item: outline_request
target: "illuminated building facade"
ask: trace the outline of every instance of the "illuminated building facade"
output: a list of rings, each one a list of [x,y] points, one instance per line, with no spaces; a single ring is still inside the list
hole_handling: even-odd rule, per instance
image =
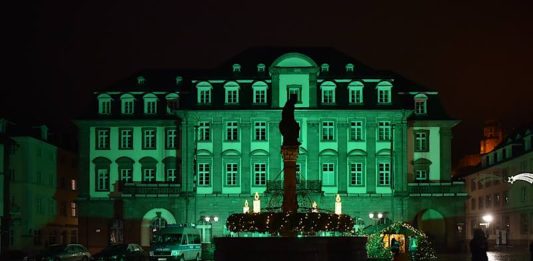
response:
[[[533,173],[533,151],[532,147],[533,127],[516,130],[489,152],[481,155],[481,163],[476,170],[472,172],[465,177],[469,198],[466,205],[467,235],[468,240],[472,238],[472,232],[474,228],[482,228],[488,230],[489,240],[492,244],[505,245],[527,245],[532,237],[533,233],[533,184],[523,180],[518,180],[510,183],[508,178],[524,173]],[[494,218],[489,224],[482,218],[486,215],[490,215]]]
[[[213,235],[223,235],[225,221],[229,214],[241,211],[246,198],[251,201],[253,193],[260,192],[263,206],[281,206],[278,195],[282,178],[281,136],[278,129],[282,108],[290,94],[298,95],[295,116],[300,126],[300,150],[297,165],[300,208],[311,208],[311,201],[316,201],[319,209],[333,211],[336,194],[342,195],[342,211],[357,218],[360,224],[373,224],[369,212],[382,213],[386,219],[407,221],[427,231],[442,245],[452,246],[462,236],[456,227],[462,225],[464,192],[463,183],[450,181],[451,128],[458,122],[445,115],[437,93],[388,72],[373,70],[335,50],[324,48],[307,48],[295,50],[280,48],[251,48],[213,70],[176,70],[144,71],[95,93],[93,111],[76,121],[80,132],[80,241],[94,248],[104,247],[108,242],[125,241],[140,242],[144,247],[149,245],[151,231],[166,223],[198,223],[203,216],[220,216],[220,222],[213,224]]]

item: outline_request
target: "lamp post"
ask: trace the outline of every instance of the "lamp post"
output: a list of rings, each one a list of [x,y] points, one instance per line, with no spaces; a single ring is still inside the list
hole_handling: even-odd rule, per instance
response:
[[[485,222],[480,224],[481,225],[485,225],[486,234],[487,238],[489,234],[489,228],[490,224],[493,220],[493,216],[490,214],[486,214],[482,216],[482,220]]]
[[[206,237],[206,239],[210,239],[208,241],[208,243],[211,243],[213,236],[213,223],[217,223],[219,221],[219,217],[215,215],[216,216],[204,216],[202,220],[204,224],[208,225],[209,227],[209,237]]]
[[[377,224],[384,216],[384,214],[380,212],[370,212],[369,214],[369,218],[373,220],[374,221],[374,225],[378,225]]]

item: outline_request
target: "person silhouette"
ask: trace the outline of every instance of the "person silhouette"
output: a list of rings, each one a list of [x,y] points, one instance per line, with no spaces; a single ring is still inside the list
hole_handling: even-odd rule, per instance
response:
[[[482,229],[476,228],[478,229],[474,229],[473,237],[469,244],[472,257],[472,261],[488,261],[487,250],[488,250],[488,246],[487,239],[486,239],[484,231]]]

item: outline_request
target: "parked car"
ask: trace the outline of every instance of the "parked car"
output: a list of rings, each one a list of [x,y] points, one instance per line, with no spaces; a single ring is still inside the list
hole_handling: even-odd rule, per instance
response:
[[[99,261],[105,261],[109,260],[118,261],[143,261],[148,260],[147,254],[142,247],[137,244],[114,244],[116,245],[111,245],[105,248],[98,253],[94,255],[92,260]]]
[[[91,257],[90,252],[83,246],[79,244],[68,244],[66,245],[53,245],[46,248],[44,250],[37,254],[34,260],[39,261],[61,261],[66,260],[71,261],[89,261]]]

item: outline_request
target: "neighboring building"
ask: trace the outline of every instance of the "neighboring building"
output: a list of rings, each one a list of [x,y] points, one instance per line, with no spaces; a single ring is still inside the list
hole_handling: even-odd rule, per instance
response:
[[[509,245],[526,245],[533,237],[533,184],[520,180],[510,183],[508,178],[524,173],[533,173],[533,151],[532,147],[533,127],[529,127],[514,132],[491,150],[481,156],[481,163],[476,170],[465,176],[469,197],[466,206],[467,232],[467,238],[471,240],[473,229],[479,227],[487,229],[487,223],[481,218],[485,215],[492,215],[493,220],[488,226],[489,241],[494,244]]]
[[[78,120],[80,143],[80,242],[99,249],[110,242],[136,242],[149,246],[151,232],[168,223],[200,223],[203,216],[219,216],[221,221],[213,224],[213,235],[223,235],[227,215],[242,211],[244,201],[256,192],[260,192],[264,208],[281,206],[280,191],[282,177],[281,138],[278,128],[283,107],[290,93],[298,96],[295,115],[300,125],[300,153],[297,163],[300,208],[309,207],[313,199],[325,210],[333,210],[336,194],[341,194],[344,212],[358,219],[358,223],[373,224],[368,213],[384,213],[387,219],[407,221],[428,232],[438,245],[452,247],[459,243],[464,219],[464,183],[451,181],[451,128],[458,123],[445,115],[438,94],[389,72],[375,71],[337,51],[327,48],[300,49],[296,52],[281,48],[252,48],[214,70],[182,71],[145,71],[96,93],[93,111]]]
[[[74,202],[75,194],[64,195],[62,189],[56,188],[60,177],[67,177],[77,182],[76,165],[77,157],[72,153],[58,147],[49,137],[48,127],[44,125],[34,128],[29,128],[13,124],[5,132],[13,142],[8,160],[9,185],[9,210],[8,224],[9,230],[7,248],[13,250],[35,250],[50,244],[63,243],[77,241],[77,220],[63,219],[57,216],[57,201],[66,198]],[[69,155],[65,162],[65,154]],[[68,231],[66,237],[64,231]]]

